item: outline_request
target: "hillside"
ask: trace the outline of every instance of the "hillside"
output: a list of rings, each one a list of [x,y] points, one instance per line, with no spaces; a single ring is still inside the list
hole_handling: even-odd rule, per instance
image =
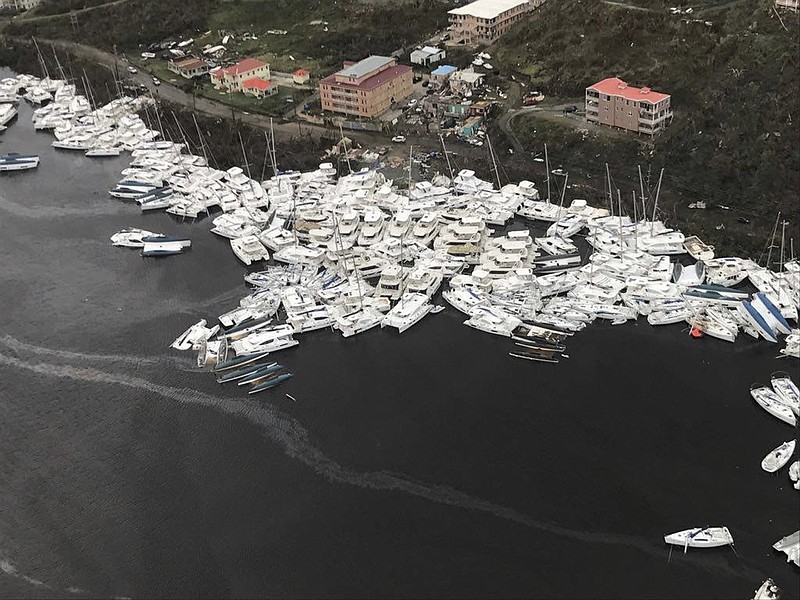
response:
[[[748,2],[693,2],[693,15],[670,15],[667,2],[637,0],[647,11],[590,0],[564,0],[545,4],[510,31],[492,50],[495,64],[551,97],[582,99],[585,87],[608,76],[619,76],[633,85],[649,85],[654,89],[672,94],[673,124],[652,142],[632,146],[628,140],[609,144],[608,136],[592,131],[585,140],[571,128],[562,127],[531,117],[519,117],[515,122],[515,132],[528,150],[540,150],[543,144],[562,150],[559,161],[580,160],[598,176],[608,161],[617,178],[638,188],[636,162],[657,171],[666,167],[665,191],[674,193],[684,204],[697,200],[728,206],[770,228],[778,210],[788,216],[796,236],[800,210],[800,103],[796,92],[800,88],[797,15],[782,14],[786,30],[773,12],[771,0]]]

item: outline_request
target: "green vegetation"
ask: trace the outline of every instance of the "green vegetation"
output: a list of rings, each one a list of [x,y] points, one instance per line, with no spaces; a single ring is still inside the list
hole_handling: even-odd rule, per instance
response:
[[[42,3],[32,9],[28,16],[43,16],[58,15],[101,5],[109,3],[116,0],[44,0]]]
[[[548,95],[582,100],[586,86],[608,76],[619,76],[633,85],[647,85],[671,95],[675,118],[666,131],[651,141],[628,134],[634,145],[620,141],[621,137],[591,134],[583,141],[563,129],[543,126],[540,119],[519,117],[514,123],[525,148],[540,150],[543,143],[555,151],[550,154],[592,170],[599,179],[607,161],[619,180],[638,188],[637,162],[658,172],[662,166],[666,168],[664,191],[685,203],[704,199],[710,206],[725,205],[770,227],[779,209],[792,222],[795,237],[800,216],[800,101],[797,94],[800,84],[797,14],[783,14],[788,31],[774,14],[771,0],[747,2],[692,1],[693,15],[670,15],[667,2],[647,2],[651,10],[636,10],[588,0],[564,0],[558,3],[546,3],[510,31],[492,50],[495,64]]]

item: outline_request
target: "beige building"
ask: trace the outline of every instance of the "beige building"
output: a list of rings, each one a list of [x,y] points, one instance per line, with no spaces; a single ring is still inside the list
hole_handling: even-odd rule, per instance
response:
[[[168,66],[169,70],[187,79],[202,76],[209,72],[210,66],[205,60],[192,57],[182,59],[169,61]]]
[[[800,6],[800,0],[775,0],[776,7],[791,9],[797,11]]]
[[[638,88],[629,85],[621,79],[615,77],[606,79],[586,88],[585,107],[587,121],[607,125],[641,133],[651,135],[666,128],[673,115],[669,105],[672,96],[654,91],[647,87]]]
[[[507,31],[512,25],[524,17],[526,13],[540,6],[545,0],[477,0],[469,4],[449,11],[451,28],[451,43],[464,43],[469,45],[486,44],[491,44]]]
[[[253,78],[260,78],[266,80],[270,80],[270,73],[269,64],[257,59],[247,58],[230,67],[217,69],[210,72],[211,81],[216,89],[225,89],[229,91],[242,91],[242,86],[243,82]]]
[[[373,118],[389,110],[393,104],[407,98],[412,92],[412,68],[405,65],[398,65],[395,58],[381,56],[372,56],[355,63],[345,63],[345,68],[321,80],[319,84],[319,88],[322,110],[366,118]]]
[[[28,10],[33,7],[41,3],[41,0],[0,0],[0,9],[12,10]]]

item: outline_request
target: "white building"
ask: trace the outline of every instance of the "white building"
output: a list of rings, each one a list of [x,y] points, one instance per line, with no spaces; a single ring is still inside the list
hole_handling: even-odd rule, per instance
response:
[[[446,57],[446,51],[437,47],[427,46],[411,51],[410,58],[410,63],[428,66],[440,62]]]
[[[485,75],[474,71],[472,67],[463,70],[457,71],[450,76],[448,83],[452,92],[458,94],[462,94],[471,93],[477,87],[482,85]]]
[[[464,6],[448,11],[451,26],[452,38],[452,43],[462,43],[472,45],[480,44],[487,45],[492,43],[502,35],[515,23],[523,18],[525,14],[541,5],[545,0],[477,0]]]
[[[27,10],[41,3],[41,0],[0,0],[0,10]]]

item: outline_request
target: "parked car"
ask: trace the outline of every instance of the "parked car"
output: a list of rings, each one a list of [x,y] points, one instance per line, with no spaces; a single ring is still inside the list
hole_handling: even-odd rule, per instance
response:
[[[417,99],[411,99],[410,101],[409,99],[407,106],[410,107],[414,107],[417,103]]]
[[[128,66],[127,69],[129,73],[134,74],[138,73],[138,71],[135,67],[131,66]]]
[[[405,143],[406,141],[406,137],[402,135],[394,135],[396,136],[392,137],[391,141],[395,143]]]
[[[161,83],[159,79],[155,77],[153,77],[152,80],[153,84],[157,86],[159,86]]]
[[[577,106],[573,105],[568,105],[563,108],[563,112],[566,113],[574,113],[578,110]]]
[[[382,156],[387,154],[388,150],[388,148],[384,146],[382,146],[377,150],[378,154]]]

